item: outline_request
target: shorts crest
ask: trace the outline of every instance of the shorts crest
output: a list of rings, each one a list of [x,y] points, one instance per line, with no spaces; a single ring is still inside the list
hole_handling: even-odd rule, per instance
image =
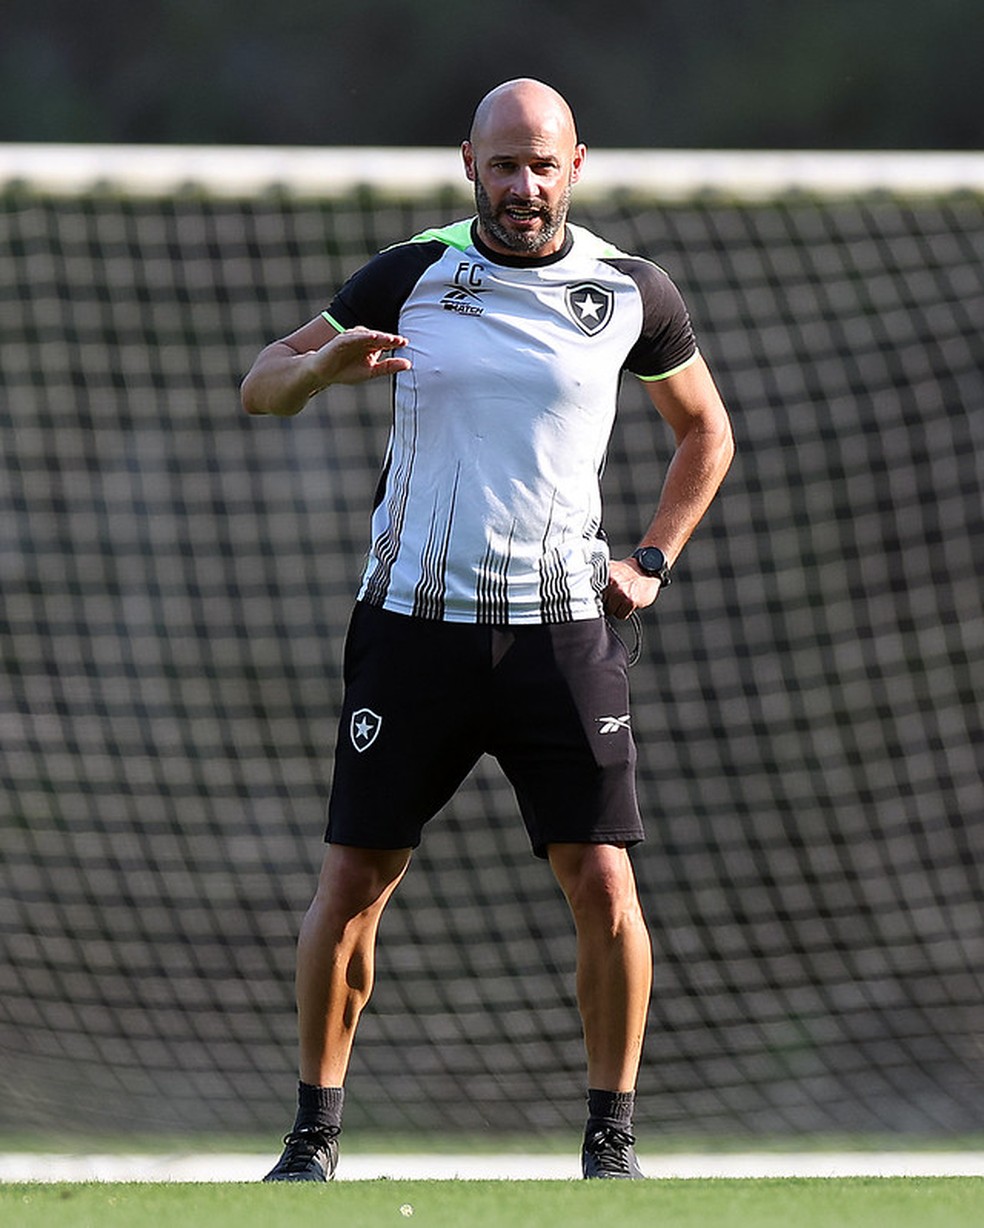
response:
[[[355,750],[360,753],[364,752],[374,743],[381,729],[382,719],[378,714],[367,708],[361,708],[353,713],[350,722],[350,737]]]

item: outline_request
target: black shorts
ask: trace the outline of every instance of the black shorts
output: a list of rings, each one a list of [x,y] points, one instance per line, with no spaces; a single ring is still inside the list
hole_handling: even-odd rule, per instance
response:
[[[345,645],[345,695],[338,735],[326,841],[377,850],[417,847],[424,825],[451,797],[484,752],[494,756],[513,785],[535,854],[544,857],[549,844],[562,841],[632,845],[645,838],[635,790],[636,751],[630,728],[626,650],[604,619],[548,625],[485,626],[418,619],[357,603]]]

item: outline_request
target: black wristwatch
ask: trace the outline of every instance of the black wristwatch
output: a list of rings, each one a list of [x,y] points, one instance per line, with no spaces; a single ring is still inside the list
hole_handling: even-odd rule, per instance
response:
[[[670,567],[662,550],[655,546],[644,546],[635,550],[631,557],[636,560],[642,572],[649,577],[659,578],[663,587],[668,586],[671,582],[671,576]]]

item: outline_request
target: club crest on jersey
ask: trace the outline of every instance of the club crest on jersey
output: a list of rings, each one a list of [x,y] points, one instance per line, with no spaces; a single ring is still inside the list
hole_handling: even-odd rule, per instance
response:
[[[374,743],[381,729],[382,718],[371,710],[367,708],[361,708],[352,714],[350,725],[350,737],[355,750],[360,753],[364,752]]]
[[[593,282],[582,282],[566,287],[565,298],[568,311],[578,328],[588,336],[594,336],[603,330],[611,319],[614,305],[614,293],[611,289]]]

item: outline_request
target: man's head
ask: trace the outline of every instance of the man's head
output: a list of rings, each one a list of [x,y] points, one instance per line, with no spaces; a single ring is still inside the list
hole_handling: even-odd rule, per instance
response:
[[[476,110],[469,138],[461,146],[467,177],[474,183],[481,238],[494,250],[506,254],[547,255],[559,250],[564,241],[571,186],[578,180],[586,151],[578,142],[572,110],[560,94],[541,82],[525,78],[504,83],[487,94]]]

